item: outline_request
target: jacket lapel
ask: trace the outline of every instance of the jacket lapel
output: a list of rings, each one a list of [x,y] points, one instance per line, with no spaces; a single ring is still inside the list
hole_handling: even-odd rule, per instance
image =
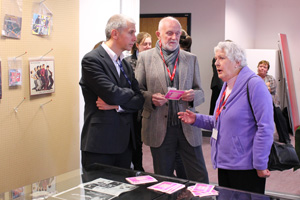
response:
[[[165,67],[166,67],[162,60],[161,56],[157,53],[152,57],[153,68],[153,71],[152,71],[158,78],[159,81],[162,87],[164,93],[167,93],[168,89],[167,88],[167,83],[165,73]]]
[[[118,73],[113,62],[110,57],[107,53],[102,46],[99,46],[97,49],[100,55],[104,61],[106,65],[105,67],[109,70],[110,70],[114,77],[118,85],[120,85],[120,78]]]
[[[180,71],[178,71],[179,77],[179,88],[177,89],[182,90],[184,90],[185,89],[186,81],[188,77],[187,76],[187,72],[190,70],[188,69],[189,65],[186,57],[180,50],[178,65],[178,69],[176,69]]]

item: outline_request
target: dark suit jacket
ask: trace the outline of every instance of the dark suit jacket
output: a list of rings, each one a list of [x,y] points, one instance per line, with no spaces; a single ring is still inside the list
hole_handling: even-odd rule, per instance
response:
[[[123,58],[122,65],[127,75],[131,82],[131,87],[126,80],[122,82],[121,81],[114,64],[111,59],[101,45],[99,47],[86,54],[82,61],[82,75],[80,83],[85,102],[84,120],[84,124],[81,136],[81,150],[90,152],[106,154],[116,154],[123,153],[127,148],[131,138],[133,140],[131,144],[135,145],[133,134],[134,134],[133,121],[132,113],[142,108],[144,101],[144,99],[139,89],[138,83],[134,76],[132,69],[128,63]],[[96,105],[96,101],[98,96],[109,105],[120,105],[125,112],[119,113],[115,110],[99,110]],[[119,73],[123,76],[122,72]]]

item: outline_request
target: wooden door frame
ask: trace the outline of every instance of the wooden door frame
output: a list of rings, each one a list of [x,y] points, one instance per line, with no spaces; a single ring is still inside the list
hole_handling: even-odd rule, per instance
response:
[[[191,37],[191,13],[156,13],[154,14],[140,14],[140,18],[157,18],[161,17],[161,18],[169,16],[176,17],[187,17],[187,30],[186,30],[189,36],[190,35]]]

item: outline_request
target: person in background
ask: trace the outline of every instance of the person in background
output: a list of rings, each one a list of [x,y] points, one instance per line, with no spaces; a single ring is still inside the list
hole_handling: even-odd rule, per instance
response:
[[[132,153],[132,161],[134,169],[140,171],[144,171],[142,163],[143,159],[142,146],[141,134],[142,118],[141,116],[142,110],[138,110],[140,111],[134,113],[133,116],[134,126],[135,132],[136,148]],[[150,34],[146,32],[141,32],[137,34],[137,39],[131,50],[132,55],[130,56],[125,58],[126,61],[131,64],[131,66],[134,72],[136,68],[136,64],[138,57],[139,53],[149,49],[152,48],[152,38]]]
[[[198,63],[196,56],[186,51],[180,50],[179,43],[181,32],[181,25],[178,20],[172,17],[164,17],[159,23],[157,34],[158,40],[155,47],[149,50],[140,53],[137,63],[136,72],[136,76],[145,99],[145,102],[142,114],[142,139],[145,145],[150,146],[153,159],[154,173],[173,177],[176,151],[179,151],[183,162],[186,174],[188,179],[198,181],[204,183],[209,183],[208,176],[201,146],[202,140],[201,130],[195,127],[182,123],[177,116],[178,111],[183,111],[188,108],[195,111],[195,107],[204,102],[204,95],[200,81],[200,75]],[[180,100],[169,100],[164,96],[168,93],[168,88],[171,89],[184,91]]]
[[[180,46],[180,49],[190,52],[191,51],[192,39],[187,33],[184,29],[181,29],[181,33],[179,42]],[[184,167],[181,157],[179,152],[177,150],[175,158],[175,166],[176,176],[179,178],[185,179],[187,178]]]
[[[216,110],[213,116],[201,114],[197,114],[187,109],[185,112],[179,112],[178,117],[185,123],[201,128],[212,130],[211,145],[211,156],[213,167],[218,169],[218,181],[220,186],[249,191],[264,194],[266,178],[270,176],[270,171],[267,169],[268,165],[268,159],[273,141],[273,134],[274,130],[273,115],[272,98],[263,80],[247,67],[246,55],[244,50],[234,42],[219,42],[214,49],[216,62],[215,63],[219,78],[224,82],[220,95],[216,103]],[[247,94],[248,89],[249,95]]]
[[[273,103],[276,105],[278,105],[278,102],[276,100],[276,87],[277,87],[275,79],[272,75],[269,75],[267,74],[270,67],[269,62],[265,60],[263,60],[259,62],[257,68],[257,75],[261,77],[264,81],[268,88],[268,89],[272,96]]]
[[[180,46],[180,48],[186,51],[191,52],[192,39],[187,33],[184,29],[181,29],[181,33],[179,42]]]
[[[113,15],[108,21],[105,29],[106,37],[106,41],[85,55],[82,61],[82,76],[79,83],[81,87],[85,102],[84,121],[81,137],[82,166],[86,170],[95,163],[115,166],[129,169],[132,158],[132,151],[135,147],[134,127],[132,114],[142,108],[144,102],[144,98],[139,89],[138,83],[131,67],[124,59],[123,51],[131,49],[136,40],[135,31],[135,22],[130,18],[123,15]]]
[[[261,60],[258,64],[257,69],[258,69],[257,74],[259,76],[263,79],[268,88],[269,91],[272,96],[273,104],[274,120],[279,138],[279,142],[285,143],[289,143],[291,142],[289,134],[288,125],[282,112],[279,106],[278,95],[277,97],[276,91],[276,87],[277,87],[275,79],[272,75],[267,74],[270,68],[270,66],[269,62],[265,60]]]

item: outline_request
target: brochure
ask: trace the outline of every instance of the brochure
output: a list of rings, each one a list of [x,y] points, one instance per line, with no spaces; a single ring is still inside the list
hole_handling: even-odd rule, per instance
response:
[[[173,182],[170,182],[164,181],[162,182],[148,187],[148,189],[149,189],[165,193],[170,194],[171,194],[185,187],[185,185]]]
[[[149,175],[145,175],[143,176],[129,177],[125,179],[128,181],[128,182],[135,185],[142,184],[157,182],[157,180],[151,176]]]
[[[182,90],[169,90],[167,94],[166,93],[165,98],[169,99],[170,100],[179,100],[183,94],[185,92]]]

